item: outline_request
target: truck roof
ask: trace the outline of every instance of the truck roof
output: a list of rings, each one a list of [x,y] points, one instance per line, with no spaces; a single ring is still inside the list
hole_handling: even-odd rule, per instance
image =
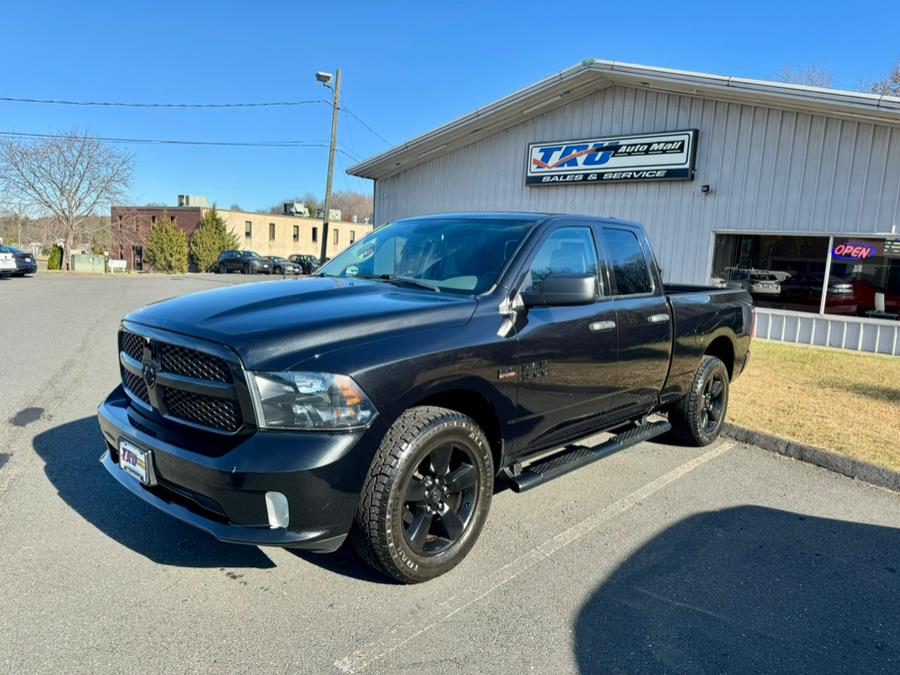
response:
[[[488,211],[476,211],[474,212],[452,212],[431,214],[420,216],[411,216],[397,220],[417,220],[453,218],[474,220],[488,218],[495,220],[533,221],[536,223],[553,219],[561,219],[594,223],[599,222],[624,225],[643,229],[639,223],[605,216],[543,212]]]

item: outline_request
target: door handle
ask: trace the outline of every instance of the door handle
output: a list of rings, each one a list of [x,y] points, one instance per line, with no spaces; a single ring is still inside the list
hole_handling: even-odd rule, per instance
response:
[[[669,315],[666,313],[660,313],[658,314],[653,314],[648,317],[648,321],[651,323],[661,323],[669,321]]]
[[[611,330],[616,327],[616,321],[597,321],[589,324],[589,329],[593,332],[603,332]]]

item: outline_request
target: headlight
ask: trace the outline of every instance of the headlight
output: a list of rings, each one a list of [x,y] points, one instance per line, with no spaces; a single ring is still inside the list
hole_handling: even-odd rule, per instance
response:
[[[345,375],[321,373],[283,371],[279,372],[256,372],[250,374],[255,390],[256,406],[260,427],[276,429],[342,430],[366,427],[377,411],[366,395],[353,379]]]

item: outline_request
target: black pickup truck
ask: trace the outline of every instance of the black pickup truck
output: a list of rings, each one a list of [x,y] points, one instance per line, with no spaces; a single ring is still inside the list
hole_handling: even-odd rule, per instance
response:
[[[746,290],[664,285],[644,231],[639,225],[612,219],[547,214],[477,213],[402,219],[375,230],[308,278],[236,286],[180,297],[135,311],[121,321],[118,358],[122,382],[99,407],[99,419],[108,448],[100,461],[123,487],[158,508],[227,542],[335,551],[348,536],[364,558],[381,571],[403,582],[421,582],[451,569],[470,551],[486,520],[497,476],[523,491],[628,446],[665,433],[686,444],[705,445],[717,438],[725,415],[730,382],[747,367],[754,312]],[[575,442],[603,430],[610,439],[591,448]]]

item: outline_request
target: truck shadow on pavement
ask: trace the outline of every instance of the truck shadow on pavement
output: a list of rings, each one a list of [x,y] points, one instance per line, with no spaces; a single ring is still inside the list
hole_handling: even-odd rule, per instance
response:
[[[225,544],[158,511],[126,491],[109,476],[98,460],[106,445],[95,417],[88,417],[60,425],[37,435],[32,446],[45,463],[45,474],[62,499],[85,519],[103,533],[132,550],[160,564],[189,567],[235,567],[268,568],[276,566],[261,550],[255,547]]]
[[[899,672],[900,658],[900,529],[825,519],[754,506],[745,506],[691,516],[661,533],[622,564],[582,607],[576,620],[574,646],[580,672]]]

